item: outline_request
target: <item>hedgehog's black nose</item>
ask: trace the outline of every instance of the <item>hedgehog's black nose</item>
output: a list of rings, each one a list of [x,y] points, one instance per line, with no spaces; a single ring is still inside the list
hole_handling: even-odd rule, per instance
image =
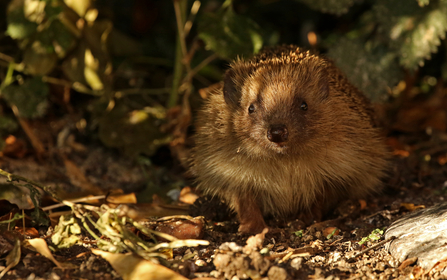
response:
[[[277,143],[286,142],[288,138],[288,131],[285,125],[273,125],[268,129],[267,134],[267,138],[272,142]]]

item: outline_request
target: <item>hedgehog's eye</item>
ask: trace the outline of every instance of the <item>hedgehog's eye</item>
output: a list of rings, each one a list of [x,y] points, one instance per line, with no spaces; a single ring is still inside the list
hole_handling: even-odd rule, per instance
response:
[[[307,111],[308,107],[307,103],[303,101],[301,105],[300,104],[300,109],[304,111]]]
[[[252,104],[251,104],[248,109],[248,113],[250,114],[255,112],[255,106]]]

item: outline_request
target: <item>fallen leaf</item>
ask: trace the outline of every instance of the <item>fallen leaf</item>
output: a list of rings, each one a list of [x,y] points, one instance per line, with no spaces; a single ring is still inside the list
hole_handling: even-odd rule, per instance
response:
[[[187,215],[189,207],[164,204],[152,203],[139,203],[137,204],[122,204],[117,207],[120,211],[120,216],[127,216],[135,220],[141,220],[146,218],[155,216],[160,217],[178,215]]]
[[[184,220],[175,220],[161,223],[156,227],[156,231],[168,234],[175,237],[179,239],[201,239],[204,234],[204,224],[201,218],[193,218],[188,220],[182,219]]]
[[[28,237],[36,238],[40,236],[38,230],[32,227],[31,228],[29,227],[24,228],[22,227],[16,227],[16,230],[22,234],[27,236]]]
[[[76,186],[89,193],[90,194],[99,194],[103,193],[103,190],[99,187],[91,183],[89,179],[85,176],[84,172],[72,161],[63,156],[64,164],[66,171],[66,173],[69,178],[71,183]]]
[[[361,199],[359,199],[360,206],[360,210],[362,210],[366,209],[367,205],[367,202],[365,200]]]
[[[0,279],[12,268],[16,266],[19,263],[21,255],[21,243],[19,239],[17,238],[16,237],[14,246],[13,248],[6,257],[6,263],[7,267],[0,273]]]
[[[413,258],[406,259],[406,260],[402,262],[400,266],[397,268],[402,271],[403,270],[407,267],[413,264],[417,261],[418,258],[417,257],[413,257]]]
[[[45,240],[40,238],[36,238],[32,239],[23,241],[25,245],[29,245],[30,246],[36,251],[45,257],[53,262],[58,268],[63,269],[70,268],[74,268],[74,266],[70,264],[66,263],[61,263],[56,260],[53,256]]]
[[[191,187],[187,186],[182,189],[180,193],[179,201],[184,203],[192,205],[198,199],[198,195],[193,192]]]
[[[410,211],[414,211],[420,209],[424,209],[425,207],[425,205],[420,205],[416,206],[412,203],[401,203],[401,205],[400,206],[405,208],[406,210]]]
[[[108,203],[117,204],[130,203],[134,204],[137,203],[137,199],[136,198],[135,193],[131,193],[127,194],[111,194],[107,196],[107,201]]]
[[[323,235],[327,237],[329,237],[328,239],[330,238],[335,235],[339,235],[339,231],[340,232],[338,228],[334,227],[328,227],[323,230]]]
[[[131,253],[123,254],[116,254],[95,249],[91,249],[93,253],[102,257],[108,261],[116,271],[121,275],[124,280],[137,280],[142,279],[161,280],[186,280],[186,278],[175,272],[163,266],[141,258]]]

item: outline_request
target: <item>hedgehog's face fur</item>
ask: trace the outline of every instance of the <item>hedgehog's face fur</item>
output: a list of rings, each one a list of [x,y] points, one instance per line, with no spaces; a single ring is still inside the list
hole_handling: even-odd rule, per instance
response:
[[[319,124],[328,122],[322,120],[329,94],[329,88],[324,66],[321,61],[305,58],[298,64],[272,63],[246,71],[245,79],[233,80],[235,71],[241,71],[237,64],[227,72],[227,77],[224,82],[224,97],[233,114],[233,129],[235,137],[240,144],[239,150],[251,156],[270,156],[306,153],[306,149],[313,147],[309,142],[316,144],[322,135],[318,135],[322,130]],[[243,67],[248,65],[238,65]]]

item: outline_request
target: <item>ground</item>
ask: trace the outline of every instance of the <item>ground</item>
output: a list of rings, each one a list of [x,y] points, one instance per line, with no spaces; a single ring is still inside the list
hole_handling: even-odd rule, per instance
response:
[[[252,237],[239,234],[237,221],[224,204],[202,197],[188,209],[184,206],[178,207],[162,205],[161,209],[149,211],[178,215],[171,219],[149,219],[144,222],[145,227],[187,238],[196,238],[209,241],[209,245],[194,247],[183,246],[169,251],[170,257],[163,264],[176,273],[173,279],[213,277],[223,279],[312,279],[441,279],[443,271],[434,269],[427,271],[417,266],[414,259],[400,263],[387,252],[385,243],[369,251],[364,250],[384,240],[381,233],[397,219],[420,208],[430,206],[446,200],[447,135],[443,129],[434,129],[425,125],[429,120],[419,121],[419,125],[404,131],[399,116],[420,109],[425,109],[423,105],[400,110],[392,124],[387,126],[387,141],[394,155],[384,189],[367,199],[342,203],[322,222],[307,226],[298,220],[287,221],[267,220],[269,232]],[[5,258],[13,249],[15,240],[22,240],[22,249],[16,257],[17,263],[4,275],[2,279],[123,279],[130,279],[101,257],[93,253],[91,249],[97,247],[97,242],[84,229],[77,245],[53,251],[53,255],[57,261],[72,264],[69,268],[62,269],[49,259],[24,244],[26,239],[44,238],[51,247],[55,247],[51,240],[59,215],[51,213],[52,225],[31,225],[27,219],[25,232],[21,222],[17,222],[14,230],[3,227],[0,239],[0,270],[4,269],[11,261]],[[31,156],[19,159],[3,158],[0,163],[3,170],[41,182],[55,183],[63,189],[65,185],[84,186],[88,182],[89,189],[65,191],[64,195],[70,197],[67,193],[81,193],[100,194],[104,181],[113,182],[107,190],[120,189],[138,193],[138,183],[145,180],[132,161],[116,156],[114,152],[95,146],[88,148],[91,152],[66,151],[65,156],[46,164],[41,164]],[[170,166],[160,167],[152,175],[159,179],[158,184],[167,176],[173,181],[183,179],[183,171]],[[2,200],[0,210],[3,221],[12,218],[11,213],[21,213],[16,205],[27,204],[10,199]],[[139,211],[146,207],[138,202],[133,210]],[[187,212],[191,215],[205,217],[194,219],[184,216]],[[129,227],[133,232],[143,236],[137,229]],[[424,114],[425,118],[431,118],[434,114]],[[125,214],[135,213],[126,208]],[[188,194],[195,196],[193,188]],[[137,221],[138,215],[132,214]],[[27,210],[28,216],[33,211]],[[47,205],[55,203],[46,201]]]

